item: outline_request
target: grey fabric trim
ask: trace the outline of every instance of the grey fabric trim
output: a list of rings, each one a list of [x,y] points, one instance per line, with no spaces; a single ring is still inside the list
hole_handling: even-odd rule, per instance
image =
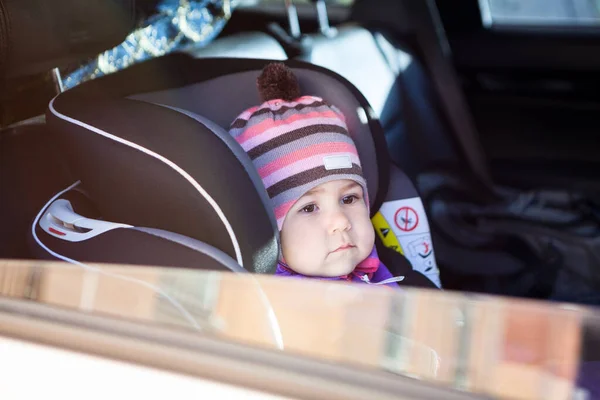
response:
[[[210,80],[178,88],[132,95],[128,98],[179,108],[190,111],[195,114],[203,116],[209,119],[226,130],[237,116],[246,109],[260,104],[259,95],[255,83],[260,71],[250,71],[234,74],[221,76]]]
[[[420,197],[420,196],[411,180],[404,172],[394,165],[390,165],[390,182],[387,195],[385,199],[386,202],[411,198]]]
[[[206,255],[214,259],[233,272],[240,273],[249,272],[243,268],[233,259],[231,257],[220,250],[200,241],[190,238],[186,236],[171,232],[152,228],[135,227],[130,229],[142,232],[176,243]]]
[[[259,95],[256,88],[256,79],[261,71],[247,71],[223,76],[203,82],[179,88],[133,95],[128,98],[149,102],[192,112],[194,114],[204,116],[223,128],[227,130],[236,117],[246,109],[260,104]],[[320,72],[298,68],[293,68],[300,83],[301,93],[320,97],[339,108],[346,118],[349,133],[355,142],[360,158],[372,206],[379,188],[379,177],[375,146],[368,123],[361,121],[361,114],[372,115],[372,110],[365,110],[346,86],[337,80]]]
[[[254,185],[265,208],[268,212],[272,227],[275,233],[275,237],[279,238],[279,232],[272,208],[271,202],[266,190],[257,170],[248,156],[242,148],[229,133],[215,123],[208,119],[189,111],[180,108],[162,104],[156,104],[181,113],[194,119],[204,125],[223,141],[241,163]]]

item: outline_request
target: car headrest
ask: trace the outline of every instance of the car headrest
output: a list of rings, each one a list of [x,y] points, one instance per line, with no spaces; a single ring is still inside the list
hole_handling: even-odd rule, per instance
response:
[[[122,42],[135,25],[134,12],[135,0],[0,0],[0,77],[11,77],[28,75],[41,72],[95,55]]]
[[[256,78],[269,60],[217,58],[195,59],[183,54],[173,54],[136,65],[113,75],[106,76],[71,89],[69,97],[83,99],[126,97],[151,103],[176,107],[205,117],[226,129],[240,112],[259,103],[259,97],[256,87]],[[365,97],[349,82],[341,76],[326,69],[302,61],[286,60],[286,64],[293,69],[298,78],[302,94],[318,96],[337,106],[345,115],[349,129],[358,149],[368,187],[372,211],[376,212],[386,196],[389,183],[389,158],[382,129]]]

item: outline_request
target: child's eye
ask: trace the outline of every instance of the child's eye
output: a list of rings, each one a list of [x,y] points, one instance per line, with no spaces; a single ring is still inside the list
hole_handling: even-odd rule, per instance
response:
[[[342,199],[342,203],[348,205],[353,203],[357,201],[358,200],[358,196],[354,195],[348,195],[350,196],[346,196]]]
[[[302,213],[313,213],[316,209],[316,205],[314,204],[310,204],[304,207],[299,211]]]

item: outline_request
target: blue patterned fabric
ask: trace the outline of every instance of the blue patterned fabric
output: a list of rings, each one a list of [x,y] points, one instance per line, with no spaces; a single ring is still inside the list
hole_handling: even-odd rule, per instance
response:
[[[116,47],[106,51],[67,75],[64,79],[64,85],[65,89],[73,87],[85,81],[118,71],[139,62],[164,55],[188,46],[202,47],[212,41],[221,31],[231,15],[231,0],[161,0],[157,7],[156,13],[141,23],[135,31],[128,35],[125,41]]]

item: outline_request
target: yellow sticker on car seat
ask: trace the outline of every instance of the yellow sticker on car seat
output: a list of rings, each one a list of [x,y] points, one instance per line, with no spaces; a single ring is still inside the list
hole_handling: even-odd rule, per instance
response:
[[[372,218],[372,223],[378,236],[379,236],[382,242],[385,246],[394,250],[403,255],[405,254],[394,232],[389,224],[381,212],[377,212]]]

